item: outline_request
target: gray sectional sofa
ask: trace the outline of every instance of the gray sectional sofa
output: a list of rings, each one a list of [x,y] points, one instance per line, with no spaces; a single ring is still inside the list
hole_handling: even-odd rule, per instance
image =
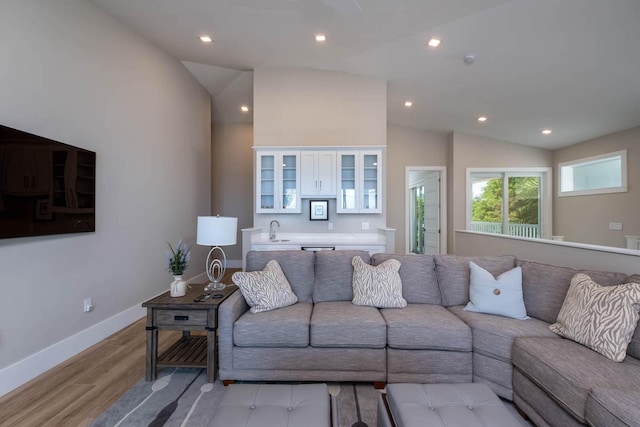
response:
[[[595,426],[640,426],[640,327],[636,330],[625,361],[616,363],[578,343],[559,337],[547,328],[555,321],[576,270],[517,259],[513,256],[491,257],[474,257],[380,254],[369,256],[365,251],[271,251],[247,253],[247,271],[262,270],[270,259],[277,259],[299,300],[296,304],[268,312],[252,313],[239,291],[235,293],[219,307],[219,368],[222,381],[364,381],[378,383],[449,383],[478,382],[487,384],[501,397],[511,400],[539,426],[565,426],[589,424]],[[462,310],[469,298],[469,260],[496,275],[518,266],[522,268],[524,301],[530,320],[520,320]],[[352,258],[357,255],[374,266],[390,258],[399,260],[403,296],[409,304],[404,308],[382,309],[352,305]],[[582,271],[604,286],[632,281],[640,282],[640,277],[608,272]]]

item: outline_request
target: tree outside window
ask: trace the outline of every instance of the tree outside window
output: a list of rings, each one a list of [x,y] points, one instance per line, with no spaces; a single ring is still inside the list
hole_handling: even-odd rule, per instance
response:
[[[491,233],[506,234],[516,236],[537,238],[541,237],[540,205],[541,195],[541,176],[514,176],[504,173],[494,173],[489,175],[481,173],[475,174],[471,173],[472,197],[471,230]],[[504,214],[505,210],[507,212],[506,219]]]

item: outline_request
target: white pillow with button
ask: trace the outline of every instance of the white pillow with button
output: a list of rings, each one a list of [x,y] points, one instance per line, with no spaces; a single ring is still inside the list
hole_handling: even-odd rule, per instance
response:
[[[501,274],[496,278],[489,272],[473,262],[470,262],[470,288],[469,290],[470,300],[463,310],[467,311],[498,315],[523,320],[530,319],[527,315],[523,298],[522,285],[522,270],[520,266]]]

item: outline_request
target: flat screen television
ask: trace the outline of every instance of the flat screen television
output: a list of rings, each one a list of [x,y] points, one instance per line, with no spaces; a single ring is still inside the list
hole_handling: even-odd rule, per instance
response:
[[[94,152],[0,125],[0,238],[9,238],[70,233],[95,232],[95,195],[96,153]]]

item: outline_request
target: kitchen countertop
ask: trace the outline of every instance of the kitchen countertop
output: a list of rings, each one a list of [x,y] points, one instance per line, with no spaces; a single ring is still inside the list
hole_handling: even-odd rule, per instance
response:
[[[378,233],[277,233],[275,241],[270,241],[268,237],[268,233],[257,233],[252,236],[251,241],[252,244],[286,245],[302,245],[300,246],[314,245],[386,245],[386,237]]]

